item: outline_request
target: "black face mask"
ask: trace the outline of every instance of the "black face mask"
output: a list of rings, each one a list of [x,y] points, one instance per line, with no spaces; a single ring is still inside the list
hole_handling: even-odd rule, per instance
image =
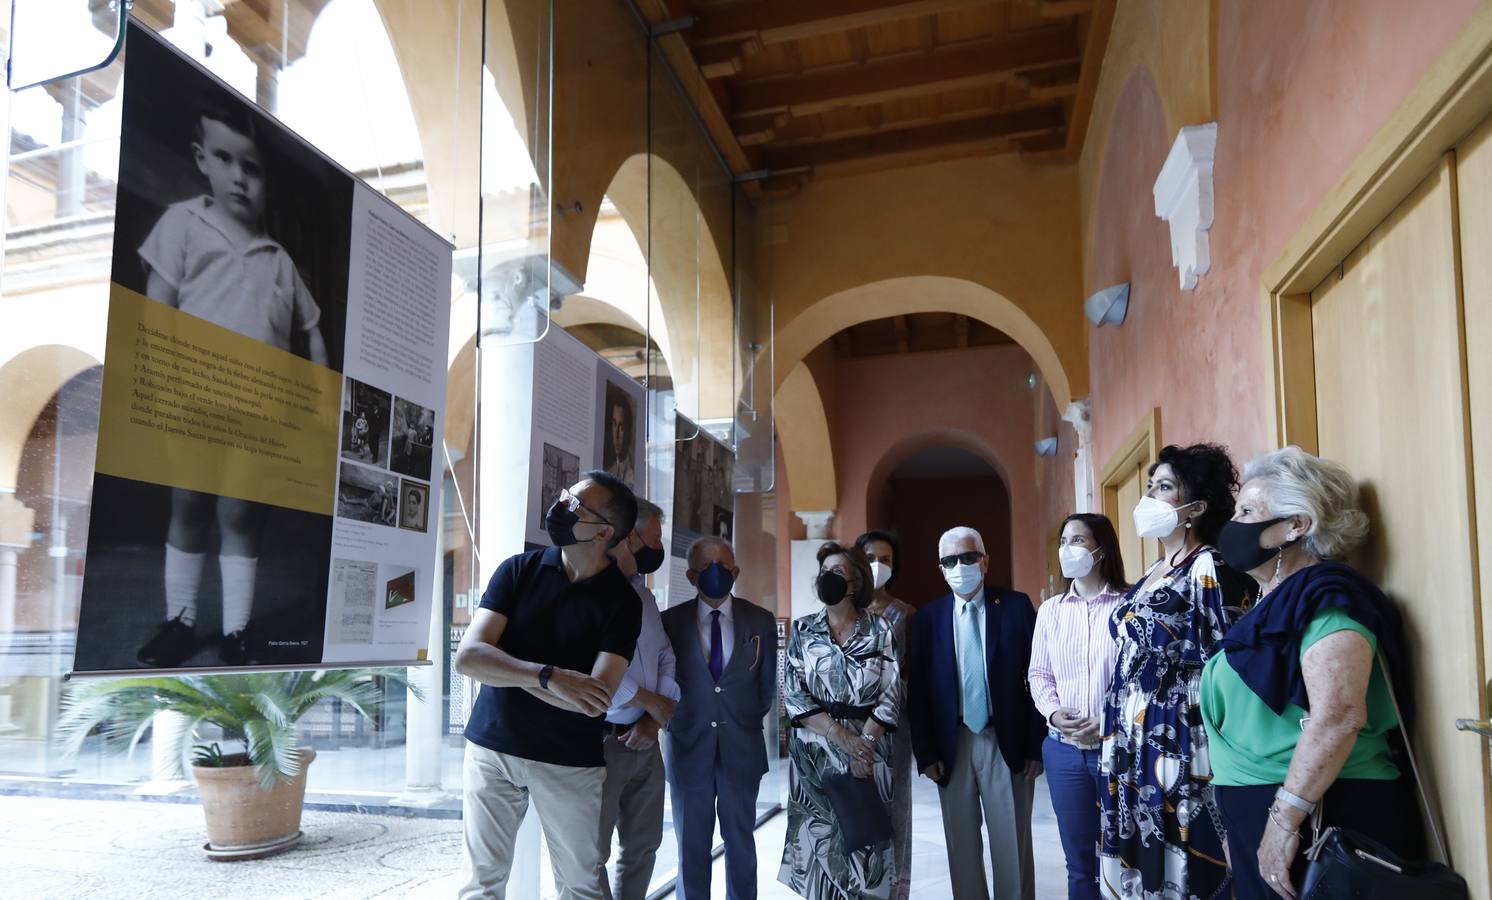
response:
[[[554,547],[572,546],[578,542],[574,532],[574,527],[579,521],[579,516],[557,500],[547,511],[545,521],[545,529]]]
[[[1252,523],[1229,521],[1221,529],[1216,545],[1228,566],[1239,572],[1251,572],[1275,558],[1281,551],[1296,542],[1291,541],[1278,547],[1270,548],[1262,547],[1260,543],[1264,531],[1289,517],[1278,517],[1270,520]]]
[[[824,571],[817,578],[817,592],[820,599],[826,606],[835,606],[844,599],[849,590],[849,585],[846,579],[832,571]]]
[[[662,565],[665,559],[665,552],[660,548],[644,546],[633,554],[639,574],[650,574],[657,571]]]

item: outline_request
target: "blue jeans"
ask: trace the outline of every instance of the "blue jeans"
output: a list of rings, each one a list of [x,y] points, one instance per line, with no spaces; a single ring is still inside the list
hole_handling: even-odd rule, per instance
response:
[[[1095,900],[1099,899],[1097,856],[1101,825],[1100,803],[1106,784],[1099,770],[1100,749],[1084,750],[1048,737],[1043,743],[1042,755],[1053,808],[1059,824],[1059,832],[1066,860],[1070,900]]]

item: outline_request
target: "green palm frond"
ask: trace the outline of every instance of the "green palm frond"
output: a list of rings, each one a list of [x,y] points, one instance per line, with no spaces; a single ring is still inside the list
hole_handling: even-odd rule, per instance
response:
[[[89,735],[97,733],[108,751],[132,752],[149,729],[156,713],[170,711],[184,715],[187,725],[172,752],[183,757],[203,722],[219,726],[227,739],[242,742],[263,786],[270,787],[276,779],[288,780],[297,776],[300,765],[296,727],[301,718],[323,702],[337,700],[368,720],[380,713],[385,693],[377,678],[386,684],[409,687],[407,676],[399,669],[333,670],[109,679],[70,684],[66,692],[58,732],[59,747],[67,755],[76,755]]]

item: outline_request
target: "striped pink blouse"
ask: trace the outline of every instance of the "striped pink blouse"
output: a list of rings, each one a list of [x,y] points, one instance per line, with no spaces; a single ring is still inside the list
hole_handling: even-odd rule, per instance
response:
[[[1089,717],[1103,715],[1105,697],[1118,656],[1118,644],[1110,635],[1109,616],[1124,597],[1120,591],[1109,589],[1090,599],[1081,598],[1072,588],[1066,594],[1043,603],[1038,612],[1028,673],[1028,683],[1036,706],[1048,724],[1053,713],[1060,707],[1070,707]]]

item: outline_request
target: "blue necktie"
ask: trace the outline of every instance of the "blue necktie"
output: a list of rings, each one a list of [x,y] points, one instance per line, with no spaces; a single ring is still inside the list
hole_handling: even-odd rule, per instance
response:
[[[989,706],[987,684],[984,674],[984,657],[981,637],[978,630],[976,611],[971,603],[964,603],[958,614],[961,619],[958,630],[959,656],[962,664],[960,673],[963,721],[971,732],[979,733],[987,726],[989,717]]]
[[[718,682],[723,672],[723,644],[720,621],[720,610],[713,610],[711,614],[711,633],[709,666],[713,679]]]

